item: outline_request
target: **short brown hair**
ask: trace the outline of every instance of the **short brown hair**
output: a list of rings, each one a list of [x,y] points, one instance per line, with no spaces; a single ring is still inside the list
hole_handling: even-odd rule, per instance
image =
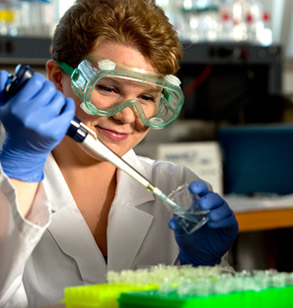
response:
[[[75,3],[64,15],[57,26],[53,39],[52,50],[52,56],[54,60],[63,61],[75,68],[82,59],[88,55],[101,43],[109,40],[137,48],[142,54],[148,58],[153,66],[162,74],[173,74],[177,72],[179,68],[179,62],[182,57],[182,47],[179,41],[177,33],[160,7],[155,4],[155,0],[77,0]]]

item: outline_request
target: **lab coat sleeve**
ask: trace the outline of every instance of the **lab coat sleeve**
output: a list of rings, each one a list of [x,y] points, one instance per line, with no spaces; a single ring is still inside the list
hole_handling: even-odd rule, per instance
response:
[[[45,231],[51,219],[50,208],[42,183],[39,186],[31,209],[27,219],[24,219],[18,209],[16,198],[16,192],[8,178],[3,171],[0,164],[0,307],[26,307],[27,303],[24,287],[22,283],[22,278],[26,262]]]

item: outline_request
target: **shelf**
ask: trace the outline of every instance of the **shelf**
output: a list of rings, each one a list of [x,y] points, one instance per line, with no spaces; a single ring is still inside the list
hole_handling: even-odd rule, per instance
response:
[[[52,58],[51,57],[49,50],[51,44],[52,38],[27,37],[20,37],[0,36],[0,64],[11,65],[17,64],[21,62],[27,65],[44,65],[48,59]]]
[[[182,63],[185,64],[201,63],[220,64],[270,64],[274,63],[279,64],[283,62],[282,49],[280,45],[262,46],[244,42],[213,42],[191,43],[184,43],[183,41],[184,53]]]
[[[283,52],[280,45],[262,46],[244,42],[213,42],[191,43],[183,43],[184,51],[181,67],[182,74],[186,74],[190,70],[194,72],[194,67],[200,65],[204,66],[209,65],[220,68],[221,67],[234,67],[236,71],[240,66],[245,67],[267,67],[268,83],[268,90],[270,94],[276,94],[280,93],[282,86]]]

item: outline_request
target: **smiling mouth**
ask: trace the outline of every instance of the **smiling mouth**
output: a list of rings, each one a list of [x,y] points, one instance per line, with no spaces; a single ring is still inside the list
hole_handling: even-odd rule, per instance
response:
[[[110,129],[105,128],[98,126],[96,126],[99,130],[111,132],[111,133],[119,135],[129,135],[129,133],[120,132]]]
[[[113,141],[122,141],[128,138],[129,134],[127,133],[123,133],[119,132],[109,129],[104,128],[97,126],[96,127],[100,132],[102,134],[108,138],[106,139],[109,139]]]

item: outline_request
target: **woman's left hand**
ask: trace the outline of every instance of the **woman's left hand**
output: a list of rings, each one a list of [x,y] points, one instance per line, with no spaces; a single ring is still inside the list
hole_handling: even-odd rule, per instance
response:
[[[175,238],[180,249],[179,257],[180,257],[181,264],[191,264],[195,266],[202,265],[213,265],[221,263],[221,258],[232,245],[238,234],[238,224],[234,214],[228,205],[227,202],[216,193],[209,191],[207,184],[203,181],[195,181],[190,184],[189,189],[195,195],[199,196],[199,200],[197,201],[202,209],[210,211],[208,215],[209,219],[205,225],[191,234],[186,234],[182,229],[177,221],[174,217],[169,220],[169,227],[175,232]]]

